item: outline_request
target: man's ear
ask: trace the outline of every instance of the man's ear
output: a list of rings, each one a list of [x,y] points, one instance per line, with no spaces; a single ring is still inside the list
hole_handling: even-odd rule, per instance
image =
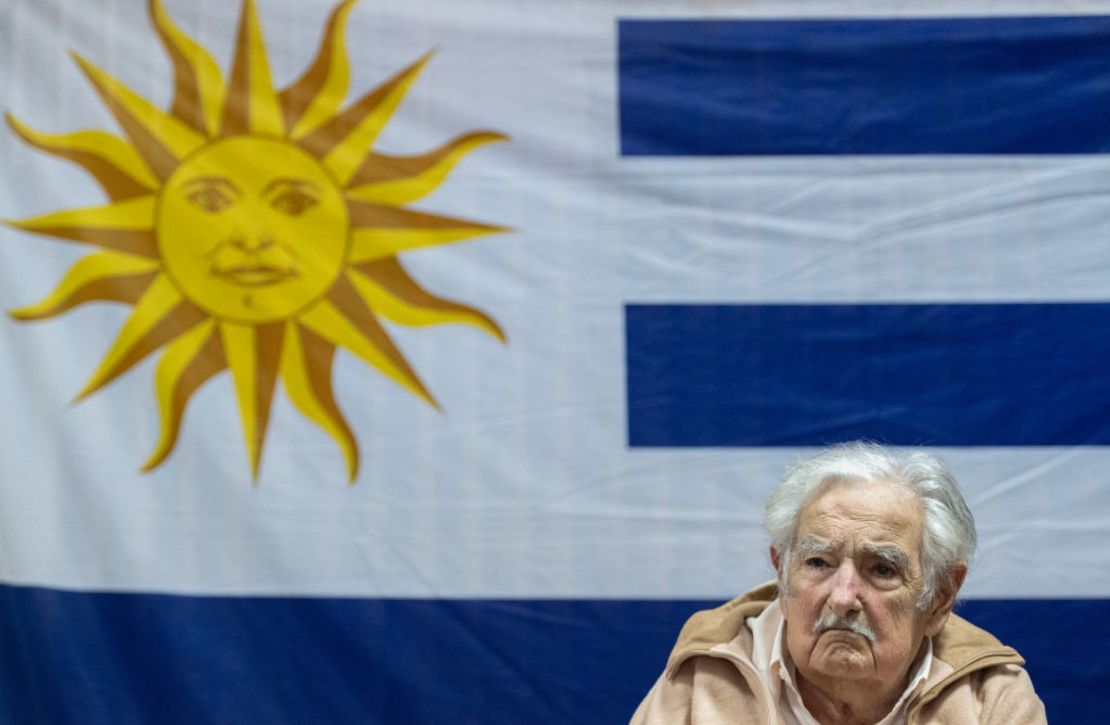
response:
[[[951,569],[949,583],[938,593],[929,615],[929,619],[926,626],[926,636],[932,637],[939,633],[943,627],[954,606],[959,589],[961,588],[967,573],[967,563],[960,563]]]
[[[772,565],[781,580],[782,572],[780,566],[782,562],[780,558],[779,553],[772,545],[769,549],[770,558]]]

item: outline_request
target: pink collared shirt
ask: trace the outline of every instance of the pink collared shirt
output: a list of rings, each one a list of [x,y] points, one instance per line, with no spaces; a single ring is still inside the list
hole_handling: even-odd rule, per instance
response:
[[[795,681],[795,667],[785,646],[785,621],[782,616],[780,604],[776,598],[758,617],[750,617],[745,621],[753,635],[752,659],[786,725],[820,725],[806,709]],[[931,639],[927,639],[926,652],[905,690],[890,712],[874,725],[905,725],[908,699],[927,679],[932,665],[933,651]]]

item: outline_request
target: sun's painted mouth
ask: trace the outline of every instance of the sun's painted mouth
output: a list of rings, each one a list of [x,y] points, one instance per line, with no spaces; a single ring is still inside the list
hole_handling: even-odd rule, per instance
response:
[[[249,287],[260,287],[276,284],[296,275],[295,270],[266,265],[249,266],[244,264],[232,267],[226,268],[212,268],[211,273],[215,276],[240,286]]]

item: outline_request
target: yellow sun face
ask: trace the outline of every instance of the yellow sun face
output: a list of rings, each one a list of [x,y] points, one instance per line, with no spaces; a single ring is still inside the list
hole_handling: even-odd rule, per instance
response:
[[[277,140],[249,137],[231,137],[204,146],[175,170],[159,194],[154,223],[165,272],[183,296],[215,318],[251,323],[267,322],[294,316],[319,300],[333,285],[346,264],[349,236],[349,221],[341,191],[318,161],[296,146]]]
[[[78,397],[90,396],[160,349],[154,387],[161,418],[161,435],[143,470],[159,466],[174,449],[188,401],[203,384],[226,369],[232,377],[251,470],[257,476],[275,388],[280,380],[291,402],[336,441],[345,457],[351,482],[358,471],[358,446],[332,392],[332,365],[337,349],[346,350],[431,405],[439,407],[380,322],[419,326],[446,323],[470,324],[505,342],[501,328],[482,311],[435,295],[407,274],[398,254],[505,230],[495,226],[413,210],[406,206],[435,190],[465,153],[506,136],[490,131],[469,132],[419,156],[394,156],[372,150],[377,137],[428,60],[428,55],[344,107],[349,71],[343,39],[346,20],[355,0],[344,0],[333,11],[314,61],[301,77],[280,91],[273,87],[254,1],[244,0],[231,72],[226,82],[212,56],[171,22],[157,0],[149,0],[150,17],[174,67],[174,98],[165,112],[78,55],[76,60],[124,132],[122,137],[95,130],[45,135],[6,115],[10,126],[29,145],[78,164],[93,176],[109,197],[106,205],[56,212],[8,223],[21,230],[93,246],[97,250],[78,261],[43,301],[10,312],[18,321],[51,318],[90,301],[116,301],[134,309]]]

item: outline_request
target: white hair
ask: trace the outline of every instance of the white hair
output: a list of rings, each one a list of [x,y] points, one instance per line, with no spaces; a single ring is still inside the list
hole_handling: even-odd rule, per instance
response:
[[[927,609],[939,592],[952,586],[955,567],[968,562],[975,550],[977,539],[974,520],[954,478],[940,459],[922,450],[912,449],[900,450],[869,442],[852,442],[829,447],[813,457],[794,463],[771,495],[766,506],[764,521],[780,560],[780,585],[786,594],[790,552],[796,542],[798,520],[802,511],[815,497],[824,483],[833,481],[882,483],[900,486],[912,492],[922,504],[924,531],[920,554],[923,579],[923,587],[917,603],[918,609]]]

